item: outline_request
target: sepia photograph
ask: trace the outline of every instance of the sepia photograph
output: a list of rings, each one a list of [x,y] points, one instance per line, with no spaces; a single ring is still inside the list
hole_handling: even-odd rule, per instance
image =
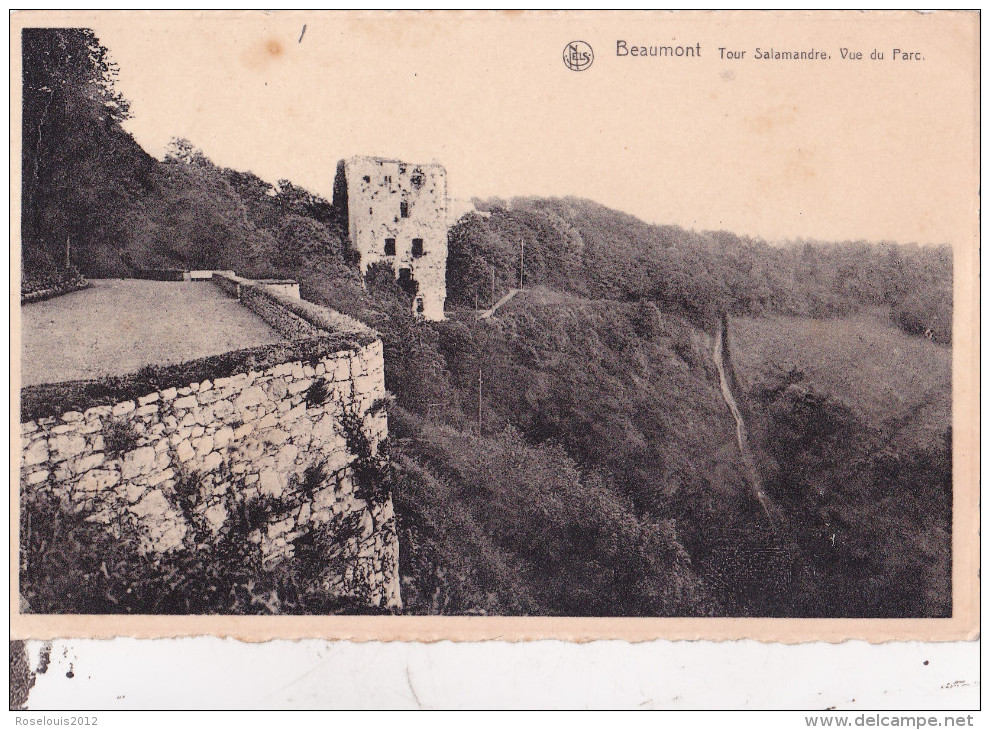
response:
[[[606,623],[577,635],[556,619],[696,619],[691,635],[718,634],[719,619],[813,619],[925,619],[913,636],[976,631],[978,259],[978,57],[966,44],[979,35],[978,17],[884,15],[868,26],[848,16],[800,16],[799,30],[775,30],[771,13],[737,26],[699,14],[571,13],[93,14],[86,24],[36,13],[11,26],[12,98],[20,113],[11,163],[19,229],[11,247],[21,285],[14,370],[21,432],[16,437],[14,624],[35,639],[85,616],[96,635],[142,635],[137,617],[154,617],[150,636],[194,633],[284,635],[278,624],[227,624],[228,617],[320,617],[321,624],[285,624],[291,637],[351,635],[417,637],[417,619],[431,616],[430,636],[457,639],[461,616],[483,637],[487,620],[520,619],[515,636],[671,636],[665,624]],[[830,636],[870,638],[868,628],[839,625]],[[762,627],[731,632],[759,638]]]

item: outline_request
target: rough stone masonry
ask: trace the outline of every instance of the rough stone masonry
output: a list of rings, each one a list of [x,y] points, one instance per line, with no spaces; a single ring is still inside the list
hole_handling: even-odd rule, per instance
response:
[[[446,294],[447,226],[447,192],[445,168],[438,164],[416,164],[374,157],[356,157],[339,163],[334,188],[334,207],[346,215],[346,228],[352,245],[359,254],[361,270],[364,275],[372,264],[385,263],[392,269],[399,284],[413,294],[413,310],[428,320],[443,320]]]
[[[140,534],[140,550],[150,555],[187,549],[191,525],[176,503],[176,487],[196,486],[196,512],[215,534],[224,529],[235,506],[263,497],[280,506],[248,539],[257,544],[268,567],[293,555],[294,541],[316,526],[346,521],[353,527],[325,558],[339,569],[326,577],[325,589],[334,596],[349,597],[385,608],[400,607],[397,534],[390,496],[376,504],[360,497],[342,418],[345,409],[358,417],[373,455],[387,436],[387,414],[371,407],[386,395],[381,340],[331,353],[314,362],[290,361],[264,369],[153,391],[134,399],[22,422],[21,488],[55,495],[68,509],[85,513],[117,534],[125,522]]]

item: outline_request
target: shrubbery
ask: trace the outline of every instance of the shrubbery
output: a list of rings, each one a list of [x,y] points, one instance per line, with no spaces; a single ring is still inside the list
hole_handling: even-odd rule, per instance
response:
[[[177,139],[162,163],[148,156],[122,128],[128,105],[113,88],[114,67],[90,30],[30,29],[24,33],[23,260],[27,276],[52,276],[71,242],[71,261],[89,276],[125,276],[144,268],[230,268],[245,276],[295,278],[306,300],[336,309],[378,329],[385,345],[385,382],[399,403],[391,412],[395,470],[388,473],[399,519],[402,589],[410,612],[584,615],[944,615],[948,612],[951,447],[897,452],[875,425],[858,422],[847,405],[794,379],[759,391],[770,451],[784,476],[769,486],[788,519],[774,528],[746,495],[733,428],[710,363],[710,332],[722,313],[833,316],[868,307],[886,308],[899,328],[941,343],[951,343],[951,248],[806,242],[778,246],[730,234],[651,225],[592,202],[569,198],[477,201],[490,217],[466,216],[449,232],[448,308],[487,306],[519,282],[520,250],[527,293],[489,321],[430,323],[417,319],[391,271],[372,269],[366,287],[342,226],[342,210],[283,179],[275,187],[252,174],[218,167],[190,143]],[[310,561],[288,561],[273,573],[263,573],[244,535],[285,505],[260,500],[237,508],[232,527],[218,538],[196,536],[205,547],[152,562],[140,556],[130,534],[114,540],[103,527],[29,497],[22,511],[22,584],[35,611],[148,612],[334,612],[342,607],[321,603]],[[22,419],[140,396],[139,387],[187,384],[198,367],[214,376],[286,358],[285,345],[122,377],[23,390]],[[349,527],[338,525],[297,545],[297,556],[320,551]],[[180,489],[175,498],[186,511],[195,508],[195,489]],[[304,358],[335,342],[294,343]],[[327,395],[316,385],[306,397],[316,403]],[[368,470],[386,469],[367,455]]]
[[[87,287],[88,283],[73,265],[67,268],[59,269],[46,273],[29,273],[22,277],[21,288],[21,304],[33,302],[61,295]]]
[[[458,606],[461,610],[582,616],[653,615],[701,615],[714,611],[715,603],[702,587],[671,523],[637,517],[631,503],[610,490],[593,474],[584,474],[560,447],[547,444],[531,446],[512,428],[487,437],[436,427],[396,410],[392,415],[400,440],[407,433],[412,442],[400,450],[402,468],[395,489],[401,532],[407,539],[405,550],[412,551],[401,566],[404,575],[428,577],[406,601],[415,612],[441,605]],[[437,524],[431,513],[435,508],[461,530],[456,539],[466,544],[458,549],[442,536],[450,526]],[[423,565],[422,551],[431,553],[438,566]],[[428,604],[416,606],[417,596]],[[471,556],[466,566],[461,555]]]
[[[940,344],[952,344],[952,293],[949,289],[939,292],[931,292],[921,291],[908,294],[894,306],[892,314],[893,321],[902,329],[911,334],[925,336]]]
[[[805,384],[800,374],[793,374],[785,383],[762,389],[757,395],[769,418],[768,447],[780,467],[780,480],[772,490],[789,515],[796,552],[795,579],[792,596],[794,614],[812,616],[943,617],[951,614],[950,572],[952,477],[950,432],[939,444],[920,450],[916,447],[897,449],[892,442],[895,434],[858,421],[850,407],[833,396],[819,393]]]
[[[34,493],[22,493],[20,543],[20,591],[33,613],[66,614],[170,614],[183,615],[232,614],[239,615],[369,613],[381,612],[358,599],[330,596],[323,587],[325,577],[343,569],[331,549],[353,534],[354,527],[341,519],[313,529],[294,543],[295,554],[274,566],[264,566],[260,546],[249,539],[252,532],[263,527],[286,506],[263,496],[246,502],[228,495],[229,518],[219,534],[214,534],[197,508],[201,497],[194,475],[182,475],[170,496],[191,527],[183,548],[158,556],[141,554],[139,532],[127,520],[118,520],[112,527],[90,520],[87,513],[67,510],[57,499]]]
[[[479,208],[491,212],[487,219],[477,215],[463,217],[449,233],[448,301],[452,306],[473,307],[476,298],[485,305],[492,301],[492,269],[496,276],[495,298],[518,285],[520,248],[524,253],[525,285],[549,287],[599,299],[656,301],[665,312],[678,312],[705,326],[721,311],[757,316],[774,313],[824,317],[848,314],[862,307],[889,306],[900,312],[895,321],[913,333],[922,334],[929,328],[938,331],[937,341],[947,342],[951,325],[951,301],[952,253],[950,246],[906,246],[891,244],[797,242],[779,246],[725,232],[692,232],[673,226],[650,225],[626,214],[583,199],[517,198],[510,201],[475,201]]]

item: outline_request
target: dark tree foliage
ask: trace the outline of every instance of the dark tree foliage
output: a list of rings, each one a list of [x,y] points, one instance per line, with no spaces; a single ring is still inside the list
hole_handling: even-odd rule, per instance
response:
[[[337,223],[331,203],[325,199],[302,188],[285,179],[279,179],[274,201],[275,205],[282,211],[283,215],[291,214],[308,218],[318,222],[331,230],[335,230]]]
[[[418,413],[426,413],[432,408],[449,404],[453,398],[446,361],[439,349],[439,335],[435,327],[413,314],[412,301],[415,292],[409,293],[399,286],[390,267],[379,264],[369,268],[366,278],[369,293],[375,298],[380,310],[366,320],[381,333],[385,352],[385,371],[386,387],[397,395],[400,404]]]
[[[714,383],[706,338],[678,315],[662,315],[653,303],[596,302],[538,289],[491,321],[480,323],[446,323],[440,326],[440,345],[465,412],[445,415],[449,422],[473,423],[481,371],[481,425],[484,438],[493,438],[506,429],[518,429],[529,444],[553,445],[572,459],[584,485],[593,485],[621,504],[641,524],[669,525],[690,566],[690,571],[717,604],[719,613],[735,615],[786,615],[794,610],[789,595],[794,550],[788,534],[776,534],[746,490],[731,417]],[[650,599],[651,610],[628,603],[616,609],[628,614],[671,609],[668,599]],[[665,571],[649,561],[641,566],[660,585]],[[687,615],[713,605],[700,599],[694,610],[682,604],[676,609]],[[597,529],[591,521],[573,530],[589,539]],[[413,440],[410,448],[429,450],[432,436]],[[431,451],[430,464],[438,470],[441,459]],[[605,572],[615,582],[614,591],[626,580]]]
[[[895,447],[898,426],[877,428],[858,420],[849,406],[837,398],[817,393],[797,374],[775,387],[765,387],[756,395],[770,417],[769,447],[782,475],[774,490],[790,518],[798,559],[794,591],[794,614],[807,616],[944,617],[951,615],[950,564],[951,489],[951,431],[941,441],[922,448]]]
[[[450,231],[448,266],[449,304],[473,308],[476,299],[485,304],[519,284],[520,256],[525,286],[545,286],[599,299],[656,301],[663,310],[682,313],[696,323],[709,326],[720,311],[759,316],[773,313],[825,317],[847,314],[866,307],[890,307],[895,323],[911,333],[926,334],[939,342],[951,342],[952,255],[949,246],[803,242],[775,245],[725,232],[692,232],[673,226],[654,226],[587,200],[519,198],[508,204],[502,201],[477,202],[489,216],[467,215]],[[492,269],[495,273],[495,293],[492,289]]]
[[[154,160],[138,148],[119,125],[128,117],[128,104],[112,86],[118,70],[91,30],[68,28],[23,29],[22,206],[22,247],[24,267],[28,273],[65,267],[67,243],[71,251],[71,262],[87,273],[85,264],[98,248],[109,267],[119,269],[130,201],[148,189]]]
[[[692,570],[690,558],[681,546],[673,522],[638,517],[629,501],[608,488],[595,474],[584,474],[562,448],[548,443],[532,447],[512,428],[487,437],[435,427],[395,410],[397,432],[416,438],[415,461],[405,457],[396,489],[401,531],[409,545],[399,568],[417,580],[415,592],[405,595],[414,612],[487,612],[577,616],[611,616],[704,615],[715,611],[716,604]],[[440,510],[445,524],[437,525],[433,510]],[[456,539],[443,537],[456,525]]]
[[[486,322],[466,314],[430,324],[412,315],[413,289],[400,287],[388,267],[359,272],[338,207],[284,179],[273,185],[252,174],[218,166],[190,141],[175,139],[162,162],[148,156],[122,128],[129,106],[114,89],[115,67],[91,30],[26,29],[23,36],[24,72],[22,247],[25,276],[57,274],[69,261],[87,276],[126,276],[138,268],[231,268],[246,276],[296,278],[305,298],[354,316],[378,329],[384,344],[386,385],[398,402],[390,417],[404,599],[410,612],[455,614],[935,616],[948,613],[952,435],[924,448],[899,445],[890,425],[864,422],[836,395],[817,392],[796,372],[752,392],[764,454],[778,469],[768,488],[783,514],[772,522],[748,494],[732,422],[711,363],[711,333],[721,314],[829,317],[875,309],[908,333],[951,344],[952,260],[951,248],[797,241],[778,246],[724,232],[699,232],[650,224],[589,201],[570,198],[475,201],[480,212],[462,219],[449,231],[448,312],[490,305],[521,281],[528,291]],[[254,519],[248,514],[206,552],[152,567],[91,523],[61,515],[57,505],[36,505],[41,521],[23,538],[40,561],[22,568],[37,579],[39,606],[72,604],[74,610],[143,611],[328,612],[308,575],[289,571],[249,585],[258,563],[239,537]],[[53,550],[50,532],[71,537],[72,550]],[[346,205],[339,168],[334,199]],[[278,506],[258,503],[252,509],[262,515]]]
[[[537,289],[485,322],[449,322],[439,326],[440,344],[456,395],[452,408],[431,415],[476,432],[475,415],[480,404],[482,435],[441,453],[435,446],[442,433],[424,426],[405,450],[445,479],[468,482],[458,454],[469,451],[471,464],[483,461],[478,451],[490,439],[501,439],[505,451],[518,441],[502,439],[504,429],[517,429],[529,447],[554,445],[572,459],[583,484],[598,484],[641,522],[670,524],[697,580],[717,601],[719,614],[745,616],[941,616],[949,610],[949,526],[951,522],[951,438],[924,447],[896,440],[897,432],[911,423],[879,424],[862,422],[845,402],[804,385],[802,373],[791,372],[753,394],[753,439],[770,467],[768,489],[779,510],[770,518],[749,494],[731,416],[721,397],[711,361],[711,339],[677,314],[661,314],[653,304],[594,301]],[[486,491],[471,514],[481,535],[524,556],[536,547],[498,542],[505,527],[492,527],[479,505],[498,503]],[[547,580],[554,581],[557,563],[546,560]],[[502,455],[517,466],[522,456]],[[619,610],[637,613],[628,603]]]
[[[260,547],[250,539],[252,532],[265,527],[275,514],[288,508],[276,499],[228,500],[231,515],[218,535],[213,533],[197,508],[200,497],[196,484],[180,480],[169,497],[184,514],[190,526],[183,549],[156,556],[140,551],[141,535],[133,524],[121,519],[112,526],[119,534],[113,535],[109,526],[87,519],[87,514],[68,510],[55,498],[27,494],[22,501],[20,540],[20,587],[32,613],[97,614],[239,615],[373,613],[366,602],[330,595],[321,588],[325,578],[345,570],[333,547],[353,536],[354,527],[345,520],[334,520],[294,541],[294,555],[273,566],[265,566]]]
[[[125,276],[140,268],[231,268],[250,276],[288,276],[342,255],[344,241],[329,202],[283,179],[276,188],[253,175],[217,166],[189,140],[173,139],[162,162],[150,157],[120,125],[128,118],[129,104],[114,87],[117,68],[91,29],[24,29],[23,34],[22,252],[25,277],[44,275],[73,263],[86,277]]]

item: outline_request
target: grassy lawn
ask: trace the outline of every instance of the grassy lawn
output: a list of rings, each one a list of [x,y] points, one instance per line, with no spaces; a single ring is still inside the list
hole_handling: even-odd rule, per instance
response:
[[[166,282],[139,280],[93,280],[91,288],[21,307],[22,360],[22,384],[30,385],[129,373],[149,364],[176,363],[238,349],[279,342],[283,339],[259,317],[210,283]]]
[[[761,318],[736,318],[732,319],[733,357],[744,386],[751,390],[771,381],[776,373],[796,368],[804,373],[806,382],[818,391],[844,401],[865,424],[898,433],[898,440],[907,439],[918,445],[930,443],[929,438],[940,436],[951,423],[951,347],[934,344],[926,339],[909,335],[891,325],[880,312],[833,319],[813,319],[801,317],[777,316]]]

